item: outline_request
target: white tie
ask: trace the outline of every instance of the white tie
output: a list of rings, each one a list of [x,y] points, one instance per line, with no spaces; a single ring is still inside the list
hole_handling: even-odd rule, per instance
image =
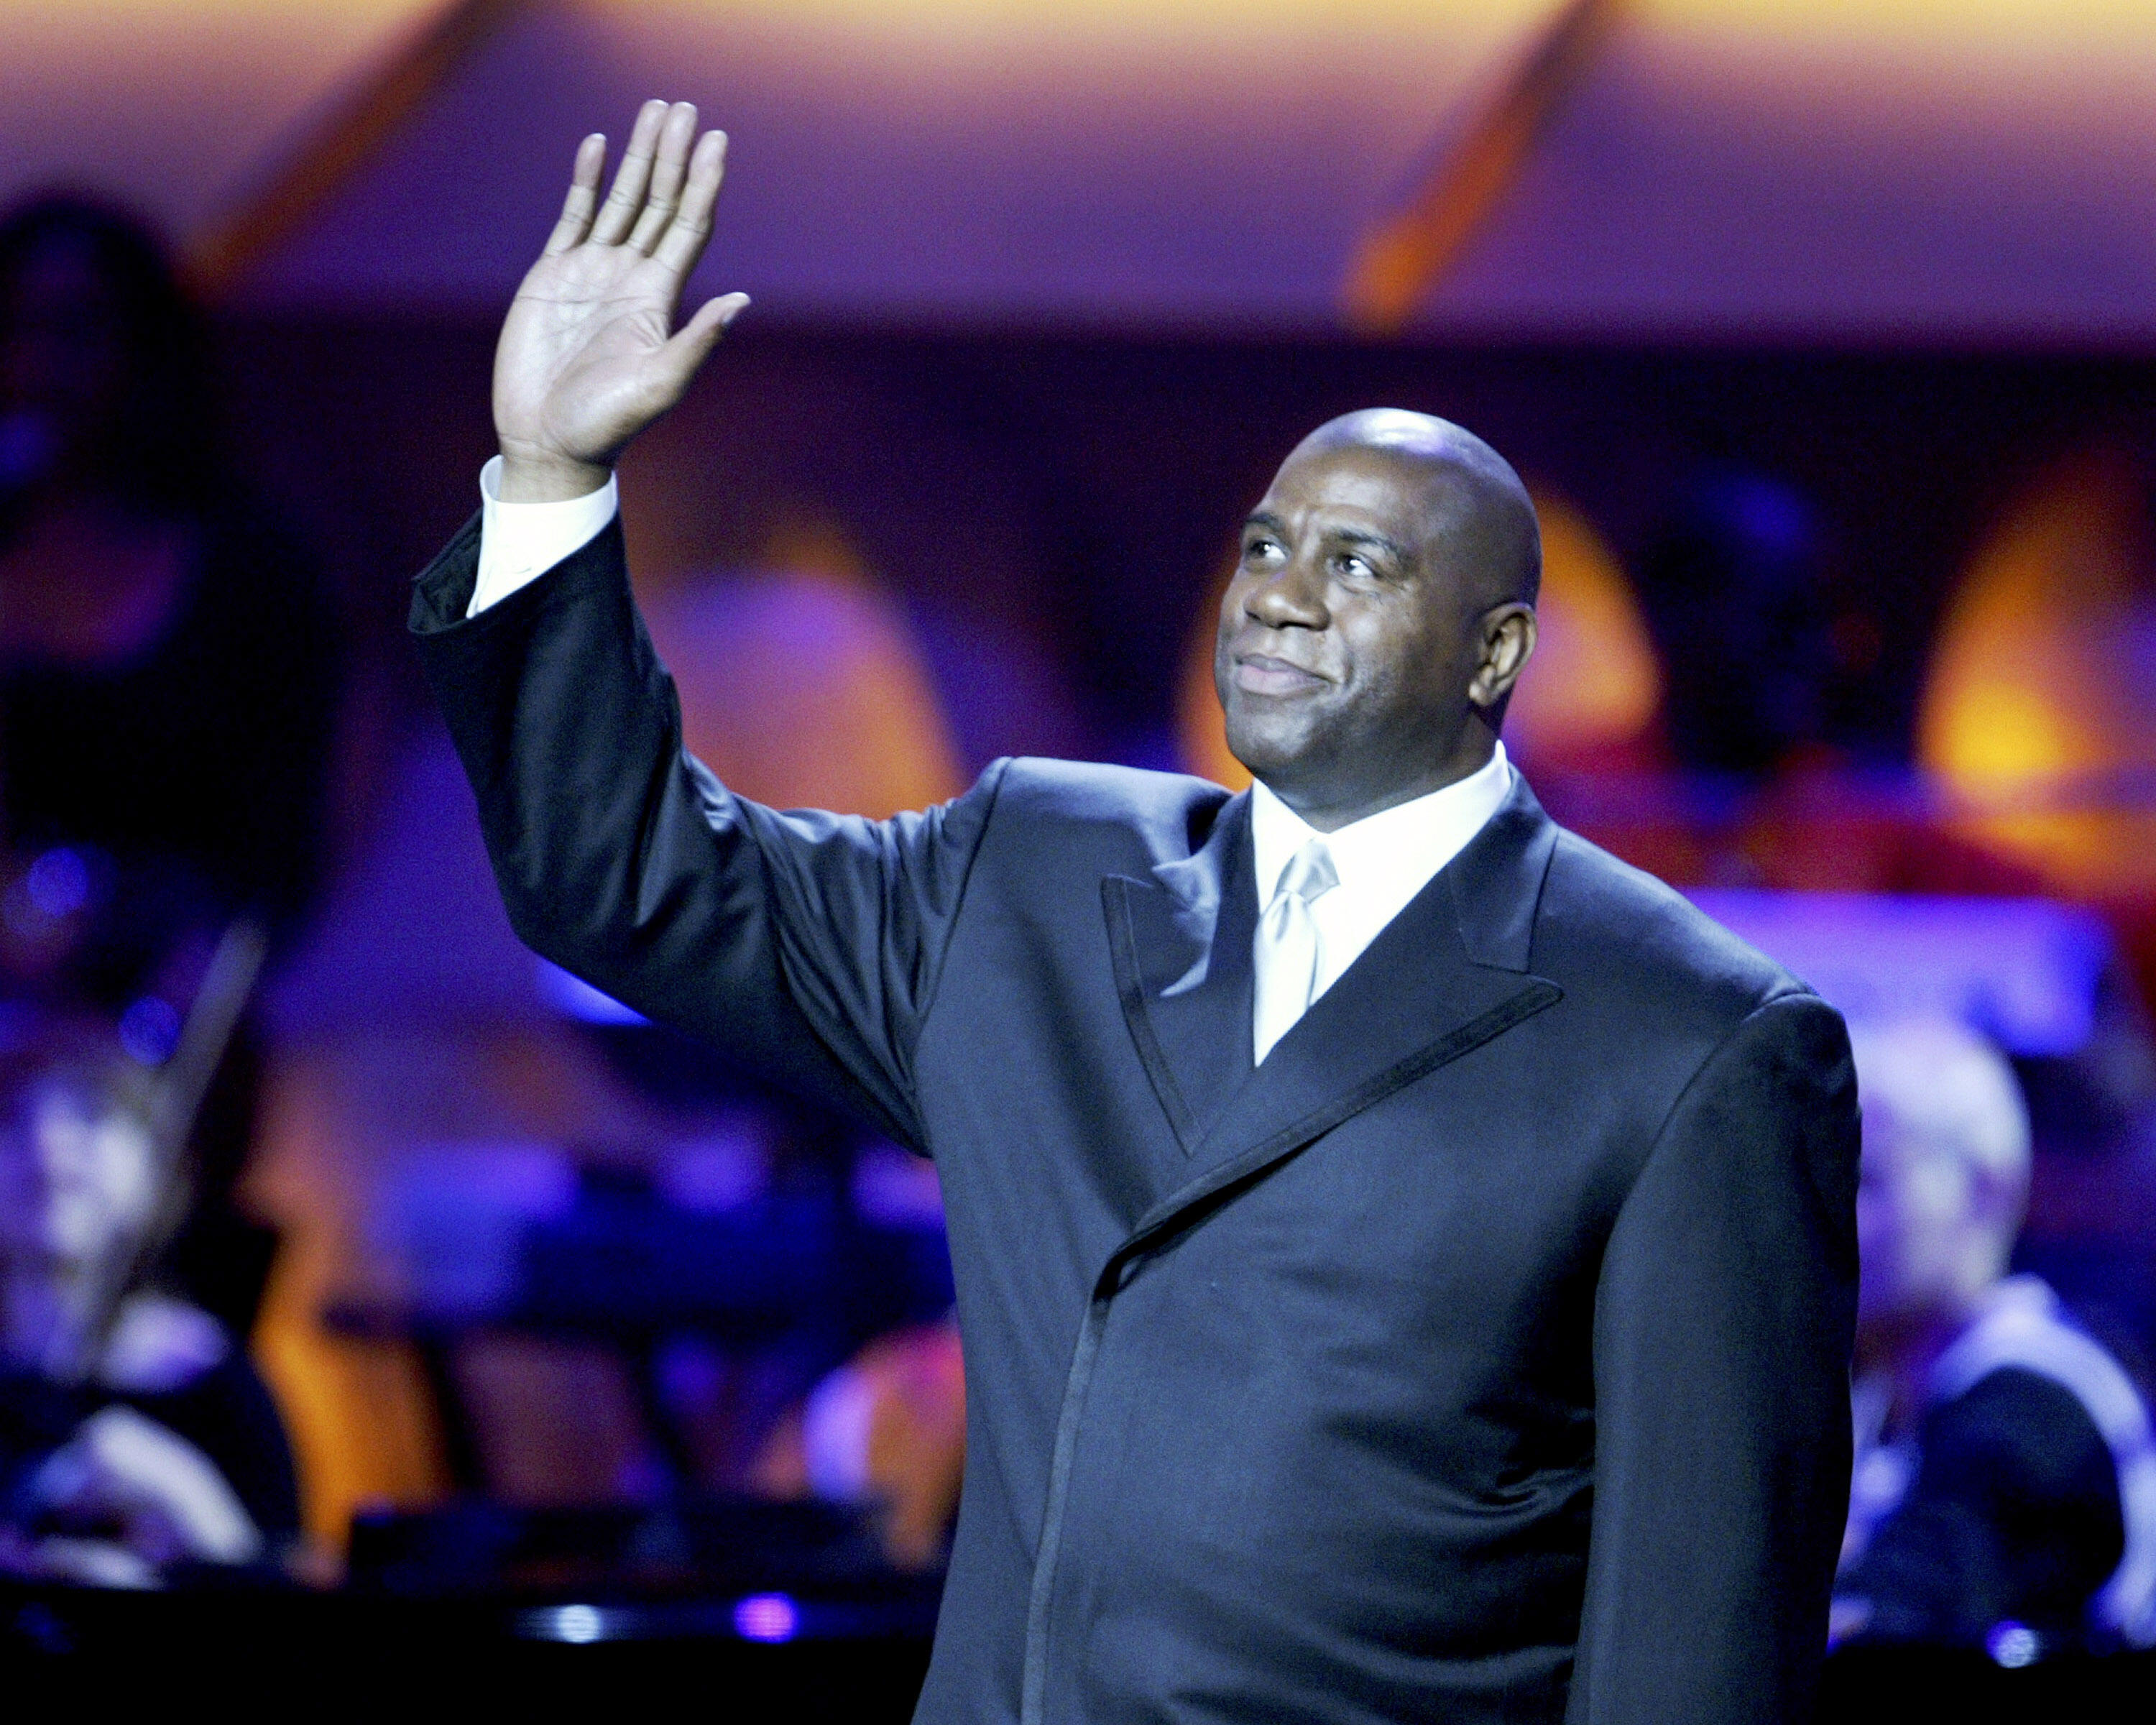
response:
[[[1276,889],[1261,919],[1255,940],[1255,1006],[1254,1019],[1254,1056],[1260,1063],[1306,1012],[1316,993],[1320,957],[1321,938],[1312,909],[1312,901],[1338,885],[1338,875],[1328,848],[1322,839],[1312,839],[1301,848],[1283,869]]]

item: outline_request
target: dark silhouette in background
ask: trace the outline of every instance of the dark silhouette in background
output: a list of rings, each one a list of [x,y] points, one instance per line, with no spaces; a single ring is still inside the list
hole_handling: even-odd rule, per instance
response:
[[[228,474],[206,330],[154,237],[127,215],[92,201],[56,195],[26,205],[0,223],[0,833],[12,857],[0,986],[19,999],[108,1014],[144,1060],[167,1056],[208,946],[227,921],[244,914],[287,935],[309,907],[324,868],[324,824],[342,652],[340,625],[304,549]],[[243,1032],[203,1111],[194,1142],[197,1211],[172,1250],[176,1273],[222,1318],[245,1334],[267,1272],[270,1240],[234,1209],[231,1195],[250,1144],[260,1058],[254,1036]]]
[[[1677,762],[1694,771],[1758,782],[1786,763],[1796,751],[1824,742],[1829,677],[1833,669],[1821,521],[1810,501],[1794,486],[1758,471],[1726,463],[1700,469],[1681,486],[1642,559],[1641,577],[1666,670],[1669,736]]]
[[[16,848],[66,842],[95,846],[125,861],[173,860],[192,870],[220,910],[252,910],[283,928],[307,908],[323,868],[323,812],[341,655],[337,621],[304,550],[234,483],[221,462],[222,430],[204,331],[151,237],[126,218],[90,203],[50,198],[0,222],[0,809]]]

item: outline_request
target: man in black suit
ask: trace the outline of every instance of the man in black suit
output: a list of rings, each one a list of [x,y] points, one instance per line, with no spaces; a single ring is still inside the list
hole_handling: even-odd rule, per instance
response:
[[[1847,1486],[1856,1113],[1843,1026],[1815,995],[1664,889],[1550,823],[1497,742],[1504,699],[1532,649],[1539,544],[1525,492],[1494,451],[1445,422],[1384,410],[1333,422],[1294,451],[1250,520],[1222,614],[1217,671],[1232,744],[1260,782],[1242,797],[1188,778],[1051,762],[1002,761],[952,804],[885,822],[767,809],[732,796],[682,749],[676,701],[631,602],[608,470],[614,452],[676,398],[743,299],[716,300],[670,335],[680,287],[709,231],[725,141],[651,104],[602,208],[603,139],[586,140],[562,218],[504,327],[485,508],[418,581],[413,624],[473,784],[511,920],[533,947],[655,1018],[710,1039],[775,1079],[850,1106],[937,1161],[947,1204],[968,1376],[968,1469],[924,1721],[1574,1721],[1647,1725],[1792,1719],[1809,1707]]]

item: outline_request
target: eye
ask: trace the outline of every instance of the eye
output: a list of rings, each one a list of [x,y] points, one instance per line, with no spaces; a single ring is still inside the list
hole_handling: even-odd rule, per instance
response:
[[[1243,561],[1247,566],[1276,562],[1286,555],[1279,542],[1269,536],[1257,535],[1246,541],[1243,552]]]
[[[1370,562],[1360,554],[1351,552],[1341,552],[1333,559],[1337,572],[1353,579],[1374,578],[1377,572]]]

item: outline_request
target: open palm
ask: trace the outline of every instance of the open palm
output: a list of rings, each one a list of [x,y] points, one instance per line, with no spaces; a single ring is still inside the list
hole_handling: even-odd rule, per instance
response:
[[[493,389],[494,413],[504,459],[501,494],[506,501],[536,501],[582,495],[603,483],[606,467],[628,442],[677,403],[728,323],[748,301],[737,293],[709,300],[678,331],[672,326],[685,285],[708,239],[724,167],[725,134],[696,135],[696,108],[653,100],[640,110],[611,192],[602,207],[598,194],[607,151],[603,136],[584,139],[561,217],[541,256],[526,275],[505,322],[496,352]]]

